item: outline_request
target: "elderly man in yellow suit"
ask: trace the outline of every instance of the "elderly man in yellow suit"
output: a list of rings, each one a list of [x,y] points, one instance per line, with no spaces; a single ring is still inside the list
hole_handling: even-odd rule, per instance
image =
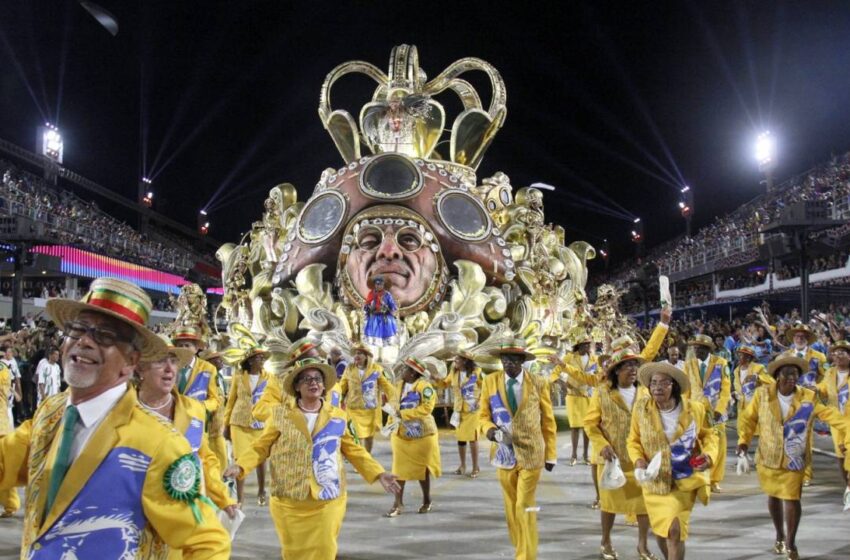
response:
[[[731,399],[731,386],[728,361],[710,352],[716,348],[710,336],[697,333],[687,344],[694,349],[694,357],[687,359],[685,363],[685,372],[689,379],[691,399],[703,403],[718,434],[718,449],[717,458],[711,467],[710,479],[712,491],[719,492],[725,473],[725,465],[727,454],[726,422],[728,418],[728,409]]]
[[[211,414],[224,405],[224,400],[217,383],[217,369],[209,362],[197,356],[198,352],[205,348],[206,344],[200,329],[192,326],[180,326],[172,334],[172,341],[177,348],[186,348],[192,350],[196,355],[188,365],[179,371],[177,384],[178,392],[201,402],[205,407],[207,412]]]
[[[536,514],[536,491],[542,467],[551,472],[557,461],[556,438],[556,425],[551,403],[549,387],[546,380],[523,369],[523,363],[534,359],[534,355],[526,351],[525,340],[515,339],[494,350],[502,362],[503,370],[487,376],[481,392],[480,413],[481,424],[487,438],[493,442],[492,463],[497,469],[504,500],[506,520],[517,560],[536,560],[538,537]]]
[[[0,440],[0,490],[23,484],[27,487],[21,559],[44,560],[70,556],[78,558],[149,558],[162,556],[166,546],[182,552],[185,559],[229,559],[230,538],[218,521],[213,507],[200,495],[201,467],[186,438],[167,421],[141,406],[128,381],[139,360],[158,360],[166,355],[165,343],[145,326],[152,308],[149,296],[135,285],[115,279],[98,278],[80,302],[59,298],[48,301],[47,312],[66,335],[62,348],[63,371],[69,390],[46,399],[33,418]]]

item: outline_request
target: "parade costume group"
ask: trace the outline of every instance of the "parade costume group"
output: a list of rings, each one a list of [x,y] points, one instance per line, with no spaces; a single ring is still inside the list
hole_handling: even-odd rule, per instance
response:
[[[447,468],[457,482],[486,489],[484,478],[498,479],[508,540],[518,560],[538,559],[540,481],[558,482],[558,431],[553,396],[565,396],[565,418],[572,440],[567,467],[590,463],[601,527],[599,558],[617,560],[611,536],[617,514],[637,523],[636,553],[641,560],[683,560],[695,506],[723,489],[730,412],[737,412],[737,468],[746,474],[753,437],[758,436],[755,469],[777,537],[763,548],[796,560],[802,488],[812,480],[812,430],[830,429],[845,475],[850,462],[849,343],[836,340],[827,357],[812,348],[813,337],[804,324],[789,330],[791,348],[763,368],[751,346],[736,347],[737,368],[716,354],[711,338],[694,332],[685,362],[657,362],[673,313],[666,305],[645,345],[602,285],[592,306],[586,302],[587,263],[596,253],[586,242],[567,242],[564,228],[545,222],[542,191],[532,187],[514,189],[504,172],[478,181],[475,170],[506,117],[504,82],[494,67],[478,58],[460,59],[428,81],[414,45],[394,47],[387,74],[362,60],[342,64],[327,75],[318,111],[345,164],[325,170],[306,203],[289,183],[270,189],[263,217],[239,245],[229,243],[219,248],[224,294],[216,310],[209,309],[203,290],[193,283],[182,286],[175,318],[161,337],[150,330],[151,298],[139,287],[121,279],[97,278],[81,301],[50,299],[46,311],[65,337],[59,358],[67,390],[45,398],[33,415],[14,430],[6,410],[0,410],[0,499],[5,517],[23,514],[21,558],[224,559],[231,557],[231,535],[247,502],[243,481],[256,470],[259,506],[266,506],[278,538],[281,556],[289,560],[334,560],[347,507],[347,464],[369,484],[378,483],[394,500],[375,507],[375,519],[441,512],[431,492],[445,472],[440,438],[455,438],[460,466]],[[330,92],[339,76],[360,72],[379,84],[357,121],[346,110],[332,108]],[[487,74],[492,90],[489,107],[461,75],[473,69]],[[436,94],[457,94],[465,110],[450,125]],[[7,406],[13,381],[0,363],[0,406]],[[416,481],[423,501],[408,510],[404,499],[409,481]],[[371,454],[376,442],[393,451],[388,471]],[[446,127],[452,130],[441,157],[435,150]],[[483,437],[490,445],[480,462],[478,443]],[[446,411],[447,426],[438,426],[439,408]]]

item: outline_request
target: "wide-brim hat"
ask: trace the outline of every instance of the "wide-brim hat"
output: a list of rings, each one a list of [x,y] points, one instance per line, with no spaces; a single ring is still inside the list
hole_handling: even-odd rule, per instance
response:
[[[645,363],[646,361],[643,357],[631,351],[631,349],[627,349],[613,355],[605,368],[606,375],[609,375],[621,364],[632,360],[637,361],[639,366]]]
[[[521,339],[513,339],[504,342],[499,346],[490,351],[490,354],[496,357],[499,357],[504,354],[524,355],[524,361],[536,360],[536,356],[527,350],[525,340]]]
[[[402,361],[403,365],[410,368],[420,375],[428,379],[430,378],[430,373],[427,368],[425,364],[420,360],[415,357],[410,356]]]
[[[628,348],[632,348],[636,346],[634,339],[628,335],[624,335],[612,341],[611,346],[612,353],[616,353],[624,350]]]
[[[794,335],[799,332],[805,334],[808,342],[810,344],[814,343],[817,339],[817,335],[806,325],[796,325],[789,328],[785,331],[785,339],[789,344],[793,342]]]
[[[775,377],[778,370],[784,366],[791,365],[799,368],[801,375],[807,371],[809,366],[805,359],[794,356],[783,356],[775,359],[768,364],[767,371],[770,376]]]
[[[320,347],[312,338],[304,337],[292,343],[287,350],[287,359],[291,364],[303,358],[306,353],[312,350],[321,351]]]
[[[830,353],[838,349],[843,349],[849,353],[850,353],[850,341],[844,340],[840,340],[831,345],[829,349]]]
[[[179,340],[187,340],[195,342],[201,347],[207,346],[202,332],[198,327],[187,325],[180,325],[174,329],[171,335],[171,340],[175,342]]]
[[[706,347],[711,351],[716,348],[714,341],[709,336],[702,334],[697,334],[687,342],[687,346],[702,346]]]
[[[282,390],[287,394],[293,397],[297,397],[298,395],[295,390],[294,383],[298,375],[303,371],[310,369],[318,369],[322,374],[324,381],[325,395],[336,384],[337,380],[335,369],[332,366],[321,360],[316,358],[308,358],[306,359],[297,361],[284,375],[281,384]]]
[[[186,348],[181,348],[174,346],[168,336],[164,334],[157,335],[161,338],[166,346],[166,350],[168,354],[173,354],[177,357],[178,363],[178,368],[182,368],[187,366],[191,362],[195,355],[193,350]]]
[[[218,358],[223,358],[223,352],[219,351],[215,351],[208,349],[199,352],[199,357],[204,360],[209,361]]]
[[[638,371],[638,381],[645,387],[649,388],[652,376],[658,373],[664,374],[670,377],[676,381],[680,387],[682,395],[686,395],[689,389],[690,383],[687,375],[680,369],[666,362],[649,362],[641,366]]]
[[[152,305],[150,298],[144,290],[134,284],[119,279],[102,277],[93,280],[88,291],[80,301],[62,298],[51,299],[47,302],[46,311],[55,324],[62,330],[68,322],[75,319],[81,312],[88,311],[99,313],[112,317],[130,326],[141,339],[140,349],[142,360],[149,361],[159,360],[165,357],[167,348],[163,340],[146,326],[150,316]]]
[[[367,278],[367,286],[371,289],[373,289],[376,280],[381,279],[383,282],[383,286],[385,290],[389,290],[392,285],[392,281],[384,275],[379,274],[371,277]]]
[[[367,345],[362,343],[363,342],[359,342],[352,345],[351,350],[352,355],[358,352],[363,352],[371,358],[374,356],[373,352]]]
[[[572,345],[574,351],[583,344],[588,344],[592,345],[594,342],[592,338],[588,335],[575,340]]]
[[[755,350],[752,346],[746,345],[740,345],[736,350],[736,354],[745,354],[750,356],[756,359],[757,355]]]

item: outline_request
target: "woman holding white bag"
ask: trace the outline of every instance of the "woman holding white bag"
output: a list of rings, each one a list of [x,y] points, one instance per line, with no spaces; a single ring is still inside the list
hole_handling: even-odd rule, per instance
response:
[[[639,367],[638,374],[639,383],[650,390],[651,398],[642,399],[633,407],[630,432],[627,443],[628,454],[635,467],[635,478],[642,484],[644,500],[652,529],[656,536],[657,542],[667,560],[683,560],[685,556],[685,543],[688,533],[690,515],[698,497],[707,506],[710,490],[708,473],[718,453],[718,437],[714,429],[708,422],[704,405],[688,399],[689,381],[685,373],[668,363],[654,362]],[[647,475],[648,460],[660,455],[660,465],[657,471]]]
[[[602,537],[600,555],[603,560],[616,560],[618,556],[611,543],[611,531],[617,514],[636,515],[638,520],[639,536],[637,549],[640,560],[657,560],[648,547],[649,520],[641,488],[634,476],[634,466],[628,455],[627,444],[633,406],[638,402],[649,397],[647,389],[636,385],[638,367],[645,361],[638,355],[632,354],[628,349],[614,355],[606,367],[607,382],[599,384],[590,401],[588,412],[584,420],[584,428],[592,444],[593,449],[599,449],[605,464],[598,465]],[[618,464],[624,479],[619,487],[611,488],[603,474]]]

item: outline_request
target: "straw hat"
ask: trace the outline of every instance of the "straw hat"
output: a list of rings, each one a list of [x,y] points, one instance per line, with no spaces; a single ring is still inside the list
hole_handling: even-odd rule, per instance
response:
[[[185,367],[191,362],[195,355],[193,350],[186,348],[179,348],[173,345],[168,336],[164,334],[156,335],[161,338],[164,344],[166,345],[168,354],[173,354],[177,357],[178,363],[178,369],[181,369]]]
[[[374,357],[372,350],[366,345],[361,342],[359,342],[352,345],[351,350],[352,355],[358,352],[364,353],[370,358]]]
[[[830,346],[829,352],[833,352],[839,349],[843,349],[849,353],[850,353],[850,341],[842,340],[837,342]]]
[[[741,345],[737,348],[736,353],[741,354],[745,354],[752,357],[752,358],[756,358],[757,356],[755,349],[749,345]]]
[[[292,343],[287,350],[287,361],[293,363],[298,360],[304,358],[306,353],[312,350],[319,350],[319,347],[312,338],[304,337]]]
[[[642,356],[633,353],[630,348],[626,348],[626,349],[616,353],[612,356],[605,369],[606,371],[606,375],[610,375],[615,368],[626,361],[634,360],[638,362],[638,366],[643,364],[647,361]]]
[[[527,351],[526,347],[526,343],[524,339],[515,338],[505,342],[498,347],[490,351],[491,355],[498,357],[504,354],[516,354],[524,356],[524,361],[536,360],[536,356],[530,352]]]
[[[638,371],[638,379],[641,384],[648,388],[652,377],[657,373],[661,373],[666,375],[676,381],[680,387],[682,395],[687,395],[690,384],[687,375],[680,369],[666,362],[650,362],[641,366]]]
[[[46,312],[60,329],[64,329],[66,324],[75,319],[82,311],[90,311],[110,316],[133,328],[141,339],[141,360],[152,361],[163,358],[166,354],[166,346],[158,336],[146,327],[152,308],[152,303],[146,292],[134,284],[118,279],[102,277],[92,281],[89,291],[80,301],[62,298],[51,299],[47,302]]]
[[[709,336],[702,334],[697,334],[687,342],[687,346],[702,346],[706,347],[712,352],[716,347],[713,341]]]
[[[803,358],[799,358],[796,356],[782,356],[770,362],[767,368],[767,373],[773,377],[776,377],[778,370],[784,366],[791,365],[800,369],[800,375],[808,371],[809,364]]]
[[[204,347],[206,344],[202,333],[200,329],[194,326],[185,325],[181,325],[176,327],[171,336],[172,341],[187,340],[197,343],[200,347]]]
[[[283,377],[281,384],[282,390],[287,394],[293,397],[299,397],[295,390],[294,383],[298,375],[303,371],[310,369],[315,369],[321,372],[324,380],[325,395],[334,386],[337,380],[334,368],[322,360],[315,358],[307,358],[296,362]]]
[[[785,331],[785,339],[789,344],[793,342],[794,335],[799,332],[805,334],[808,344],[811,344],[815,342],[817,338],[816,334],[806,325],[799,324],[789,328]]]
[[[427,379],[430,379],[430,373],[426,366],[423,362],[416,358],[411,356],[403,360],[403,364],[413,370],[421,376]]]

